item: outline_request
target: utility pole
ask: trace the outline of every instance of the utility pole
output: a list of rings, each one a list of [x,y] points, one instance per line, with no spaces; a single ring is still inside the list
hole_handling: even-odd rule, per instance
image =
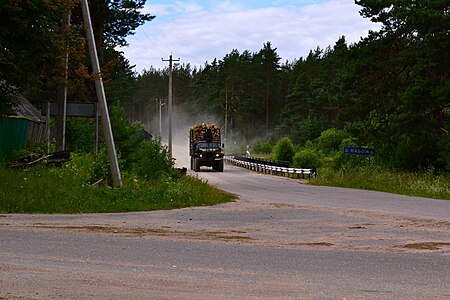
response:
[[[62,20],[61,29],[61,34],[64,35],[64,43],[66,48],[64,56],[61,62],[63,71],[62,73],[64,82],[59,85],[57,94],[58,102],[57,127],[56,151],[65,151],[65,138],[66,120],[67,98],[67,92],[68,70],[69,52],[66,35],[68,31],[68,27],[70,26],[70,12],[65,12]]]
[[[157,102],[158,100],[157,107],[158,105],[159,117],[159,135],[161,138],[162,134],[162,106],[165,105],[164,100],[165,99],[156,99]]]
[[[225,114],[224,131],[224,135],[225,143],[229,142],[228,141],[228,95],[227,91],[226,91]]]
[[[92,26],[88,4],[88,0],[82,0],[81,2],[83,18],[84,20],[90,56],[93,69],[93,73],[95,76],[95,81],[96,91],[100,109],[103,128],[104,130],[107,149],[113,181],[113,185],[117,187],[121,187],[122,183],[114,141],[112,131],[105,94],[97,52]]]
[[[168,105],[169,125],[169,133],[168,140],[169,154],[169,158],[172,159],[172,119],[173,111],[172,106],[173,108],[172,89],[172,74],[173,62],[176,61],[180,61],[180,59],[173,60],[172,55],[171,53],[168,60],[161,59],[163,60],[161,61],[168,61],[169,63],[169,82],[168,101]]]

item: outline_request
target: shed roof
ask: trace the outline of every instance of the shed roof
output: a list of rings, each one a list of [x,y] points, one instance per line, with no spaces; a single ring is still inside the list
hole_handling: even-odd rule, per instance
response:
[[[35,122],[44,123],[45,123],[45,119],[41,116],[41,112],[35,107],[26,99],[24,97],[20,96],[17,100],[13,108],[13,113],[14,111],[15,116],[26,118],[31,120]]]

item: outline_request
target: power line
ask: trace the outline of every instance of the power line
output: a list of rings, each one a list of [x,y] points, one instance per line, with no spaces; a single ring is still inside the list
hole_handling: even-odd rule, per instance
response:
[[[145,30],[141,27],[139,27],[139,28],[144,35],[148,40],[150,43],[151,41],[152,49],[156,49],[159,53],[158,57],[159,56],[162,54],[167,52],[158,47],[158,45],[152,38],[148,36]],[[144,47],[147,51],[150,50],[148,47]]]

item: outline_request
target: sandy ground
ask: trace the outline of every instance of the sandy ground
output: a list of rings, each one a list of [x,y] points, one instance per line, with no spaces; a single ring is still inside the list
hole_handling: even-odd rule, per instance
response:
[[[36,231],[48,230],[69,231],[80,231],[90,233],[131,236],[142,238],[181,239],[233,243],[292,248],[324,248],[343,249],[353,251],[402,252],[414,253],[421,252],[435,252],[450,256],[450,221],[417,218],[373,212],[277,203],[271,203],[264,200],[252,199],[241,199],[236,202],[210,207],[189,208],[170,211],[164,211],[118,214],[48,215],[0,215],[0,228],[12,228]]]

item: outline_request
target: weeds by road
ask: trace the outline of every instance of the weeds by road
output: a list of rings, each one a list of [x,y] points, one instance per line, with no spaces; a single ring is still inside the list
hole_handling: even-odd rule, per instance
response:
[[[372,190],[421,197],[450,200],[450,178],[446,175],[436,175],[432,170],[414,173],[410,172],[398,171],[373,165],[349,168],[338,171],[328,168],[323,168],[319,169],[319,176],[310,182],[315,185],[322,185],[361,189]]]
[[[92,179],[93,161],[86,155],[75,155],[70,162],[61,167],[38,166],[22,169],[9,169],[5,167],[0,167],[0,213],[77,213],[142,211],[179,208],[183,207],[211,205],[231,201],[236,197],[208,185],[205,181],[193,177],[180,175],[164,176],[156,180],[147,180],[131,172],[123,172],[123,188],[112,188],[106,185],[92,186]]]

